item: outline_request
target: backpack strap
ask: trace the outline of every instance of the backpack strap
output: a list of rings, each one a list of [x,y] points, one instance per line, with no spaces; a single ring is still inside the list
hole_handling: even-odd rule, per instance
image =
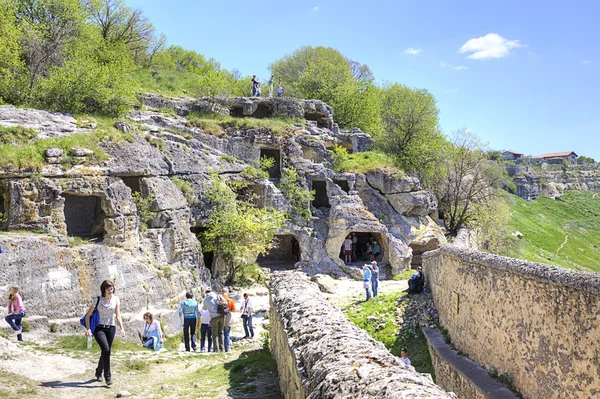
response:
[[[100,298],[100,296],[97,297],[97,302],[95,307],[94,310],[96,311],[99,304]]]

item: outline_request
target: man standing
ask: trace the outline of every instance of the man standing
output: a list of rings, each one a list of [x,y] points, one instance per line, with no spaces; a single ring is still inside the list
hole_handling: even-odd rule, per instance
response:
[[[345,264],[347,265],[351,263],[352,261],[352,241],[350,237],[348,235],[344,241],[344,246]]]
[[[213,348],[213,352],[222,352],[224,348],[223,343],[224,318],[224,314],[218,313],[218,303],[220,295],[218,295],[211,291],[205,298],[203,302],[203,309],[209,311],[211,316],[210,322],[212,333]]]
[[[268,83],[269,87],[269,97],[272,97],[273,92],[275,84],[274,79],[274,75],[271,75],[271,77]]]
[[[256,78],[256,75],[253,75],[252,80],[252,97],[255,97],[256,95],[256,90],[258,82]]]
[[[244,293],[243,297],[244,299],[242,303],[240,311],[242,312],[242,317],[244,330],[245,334],[244,338],[254,338],[254,333],[252,323],[252,316],[254,312],[253,304],[249,297],[247,293]]]
[[[352,261],[356,261],[357,257],[357,247],[358,239],[356,233],[351,233],[352,241]]]
[[[371,262],[372,269],[371,278],[371,282],[373,294],[373,297],[376,297],[378,294],[379,271],[376,260]]]
[[[231,325],[232,314],[235,310],[235,304],[233,300],[228,296],[229,292],[228,288],[223,287],[221,293],[223,299],[227,300],[228,307],[230,312],[226,313],[224,319],[224,344],[225,352],[229,352],[231,341],[230,337]]]
[[[183,315],[184,323],[183,322],[185,350],[189,352],[190,350],[190,339],[191,341],[191,346],[194,351],[196,351],[196,347],[195,332],[197,324],[197,316],[199,312],[198,304],[193,298],[193,292],[186,292],[186,300],[182,301],[179,308],[179,313]]]
[[[404,346],[401,350],[401,361],[407,365],[411,366],[411,362],[410,360],[407,356],[407,350]]]

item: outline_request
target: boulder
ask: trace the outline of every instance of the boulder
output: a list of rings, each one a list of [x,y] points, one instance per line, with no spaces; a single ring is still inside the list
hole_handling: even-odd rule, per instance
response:
[[[319,289],[323,292],[334,294],[335,292],[335,280],[331,277],[327,275],[319,274],[318,275],[312,276],[310,280],[318,285]]]

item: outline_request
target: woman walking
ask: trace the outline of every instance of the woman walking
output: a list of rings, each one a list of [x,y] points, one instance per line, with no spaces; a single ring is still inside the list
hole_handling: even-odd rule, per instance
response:
[[[121,335],[125,335],[120,312],[120,302],[118,297],[114,294],[115,290],[114,283],[109,280],[105,280],[100,287],[102,298],[95,298],[86,315],[86,336],[94,336],[101,349],[101,354],[95,374],[96,380],[101,382],[103,373],[107,385],[112,385],[110,365],[110,359],[111,349],[116,330],[115,321],[119,324]],[[90,329],[90,318],[96,307],[96,302],[99,315],[99,323],[93,332]]]
[[[18,293],[19,288],[16,286],[14,286],[9,289],[8,302],[8,314],[5,318],[6,322],[11,326],[14,331],[14,334],[17,335],[17,340],[23,342],[22,335],[21,322],[23,317],[25,317],[26,313],[24,305],[21,297]]]

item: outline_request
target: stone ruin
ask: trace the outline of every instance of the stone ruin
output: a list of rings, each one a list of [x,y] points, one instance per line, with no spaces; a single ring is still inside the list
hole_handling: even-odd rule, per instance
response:
[[[361,240],[373,236],[381,243],[382,254],[379,260],[388,274],[394,275],[411,267],[412,253],[435,248],[445,243],[444,235],[431,216],[436,215],[437,207],[432,194],[424,190],[417,178],[383,170],[366,173],[337,172],[332,169],[330,149],[337,145],[355,153],[370,150],[371,138],[357,129],[342,130],[333,121],[333,109],[322,102],[286,98],[166,99],[147,94],[142,100],[144,109],[134,111],[115,127],[132,133],[132,142],[103,141],[99,144],[110,157],[101,163],[88,148],[73,148],[67,153],[58,148],[45,149],[46,162],[40,170],[24,170],[9,165],[0,170],[0,209],[2,213],[0,243],[4,252],[0,257],[0,287],[15,284],[21,286],[29,308],[36,314],[53,318],[77,316],[105,278],[114,278],[127,312],[166,305],[191,286],[220,284],[230,270],[217,254],[203,253],[197,234],[206,230],[207,210],[204,194],[213,171],[236,180],[247,165],[255,165],[263,155],[278,160],[268,179],[254,181],[249,187],[258,206],[280,210],[290,210],[289,203],[276,184],[281,171],[291,167],[297,169],[301,185],[317,193],[312,205],[312,218],[307,226],[290,219],[277,235],[277,247],[269,255],[258,258],[259,265],[301,270],[310,275],[325,273],[335,277],[357,274],[358,268],[346,267],[339,255],[345,237],[354,231]],[[291,126],[287,134],[277,135],[264,128],[252,128],[241,131],[230,128],[222,135],[213,135],[189,124],[186,118],[190,111],[215,112],[234,117],[281,118],[304,118],[304,123]],[[0,126],[21,125],[39,130],[38,139],[93,131],[93,123],[82,129],[72,117],[0,105]],[[135,193],[152,200],[150,206],[151,217],[144,229],[133,198]],[[174,177],[183,181],[194,190],[193,198],[186,198],[173,181]],[[70,237],[80,237],[84,244],[74,246]],[[176,114],[165,114],[157,110],[171,107]]]

